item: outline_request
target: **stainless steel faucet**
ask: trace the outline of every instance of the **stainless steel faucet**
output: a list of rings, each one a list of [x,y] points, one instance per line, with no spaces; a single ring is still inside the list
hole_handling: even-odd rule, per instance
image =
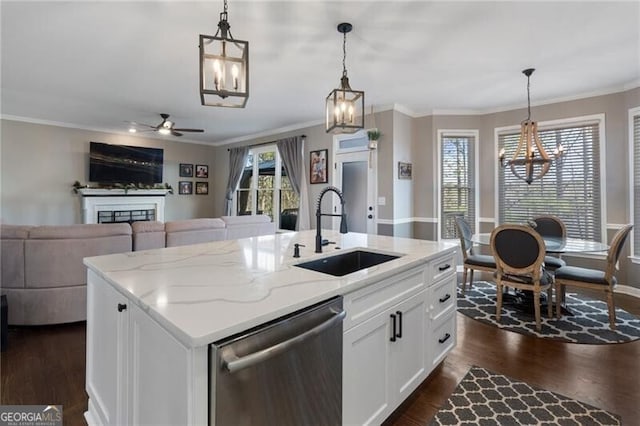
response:
[[[321,191],[317,200],[316,215],[316,230],[315,249],[315,253],[322,253],[321,219],[322,216],[341,216],[340,229],[340,233],[345,234],[349,231],[347,231],[346,215],[344,209],[345,202],[343,195],[339,189],[333,186],[328,186]],[[324,195],[330,191],[335,192],[339,196],[341,204],[341,214],[321,213],[321,202]]]

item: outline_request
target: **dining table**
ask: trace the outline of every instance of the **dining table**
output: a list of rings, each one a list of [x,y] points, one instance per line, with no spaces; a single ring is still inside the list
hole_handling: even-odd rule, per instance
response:
[[[558,237],[542,236],[543,240],[545,244],[546,254],[556,256],[606,252],[609,247],[606,243],[585,239],[569,237],[563,238]],[[519,291],[514,294],[504,294],[503,303],[508,304],[519,310],[531,313],[533,312],[533,295],[531,291]],[[491,233],[477,233],[472,236],[471,241],[482,246],[490,246]],[[562,311],[564,315],[573,315],[570,309],[566,306],[565,299],[565,294],[560,295]],[[545,309],[547,300],[541,299],[541,311]],[[543,299],[545,295],[541,294]],[[556,294],[556,301],[558,296]]]
[[[546,254],[551,255],[589,253],[606,252],[609,248],[607,244],[600,242],[591,240],[569,237],[565,238],[542,236],[545,244]],[[472,242],[481,245],[490,246],[490,241],[491,233],[480,233],[472,235]]]

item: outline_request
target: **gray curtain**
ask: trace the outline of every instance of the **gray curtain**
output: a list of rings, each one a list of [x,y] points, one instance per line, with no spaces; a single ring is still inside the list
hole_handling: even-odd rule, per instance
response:
[[[309,213],[307,188],[303,154],[304,150],[304,139],[297,136],[276,141],[276,145],[282,160],[283,165],[292,185],[293,190],[298,194],[300,202],[298,217],[296,224],[296,230],[309,230]]]
[[[230,148],[230,159],[228,183],[226,188],[225,199],[225,215],[229,216],[233,214],[233,195],[236,189],[246,163],[249,151],[249,147]]]

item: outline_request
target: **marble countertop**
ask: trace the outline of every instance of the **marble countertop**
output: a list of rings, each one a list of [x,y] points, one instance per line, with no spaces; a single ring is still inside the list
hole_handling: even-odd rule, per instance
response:
[[[196,347],[205,345],[337,295],[343,295],[407,269],[426,263],[429,259],[443,252],[456,250],[457,244],[353,233],[341,234],[336,231],[323,230],[323,237],[336,243],[323,247],[323,254],[314,253],[315,230],[286,233],[257,237],[85,258],[85,265],[110,283],[119,291],[140,307],[188,347]],[[337,277],[292,266],[298,263],[357,249],[364,248],[382,253],[401,254],[400,258],[341,277]],[[300,249],[301,258],[292,258],[294,243],[304,244]]]

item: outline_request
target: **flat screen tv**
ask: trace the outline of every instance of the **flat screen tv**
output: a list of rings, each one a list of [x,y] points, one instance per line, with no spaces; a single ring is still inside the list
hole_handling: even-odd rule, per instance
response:
[[[115,183],[154,184],[163,182],[163,149],[122,145],[115,145],[97,142],[90,142],[89,181],[100,183]]]

